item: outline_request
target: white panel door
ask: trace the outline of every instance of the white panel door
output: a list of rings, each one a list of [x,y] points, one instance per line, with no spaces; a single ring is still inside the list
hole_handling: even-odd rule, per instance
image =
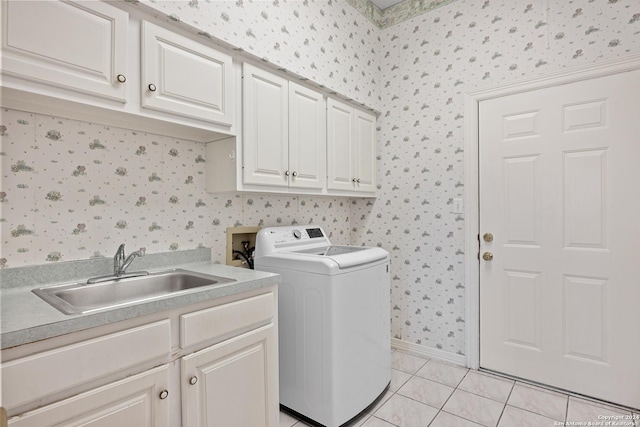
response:
[[[230,126],[234,123],[232,60],[230,56],[197,42],[145,21],[142,21],[142,106],[144,107]]]
[[[11,75],[124,102],[126,95],[125,84],[118,81],[118,76],[127,77],[127,41],[128,13],[102,2],[94,1],[71,2],[55,1],[3,1],[1,5],[2,21],[1,41],[2,72]]]
[[[355,146],[355,165],[356,191],[376,192],[377,156],[377,147],[376,116],[356,109],[354,115],[355,121],[355,136],[354,140]]]
[[[349,106],[334,99],[329,98],[327,102],[327,147],[328,189],[333,190],[355,190],[354,181],[355,177],[354,164],[354,140],[355,136],[353,115],[354,117],[354,109]]]
[[[289,187],[294,188],[302,188],[321,189],[326,186],[326,104],[322,94],[289,81],[289,160],[290,180]]]
[[[480,102],[480,222],[481,244],[480,285],[481,367],[505,373],[636,408],[640,407],[640,339],[638,328],[640,300],[640,166],[640,71],[634,71]],[[481,259],[484,253],[493,253],[493,260]],[[493,242],[483,238],[484,233],[493,233]]]
[[[184,357],[181,364],[183,385],[182,402],[184,427],[277,427],[279,420],[277,338],[277,331],[272,323],[260,328]],[[275,373],[274,377],[269,376],[270,372]]]
[[[243,183],[281,187],[288,187],[288,81],[282,78],[245,63],[243,69]]]

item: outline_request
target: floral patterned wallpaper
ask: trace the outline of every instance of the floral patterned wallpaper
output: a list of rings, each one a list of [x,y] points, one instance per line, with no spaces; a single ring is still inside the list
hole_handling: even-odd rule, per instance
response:
[[[577,65],[640,52],[640,3],[636,0],[458,0],[382,30],[342,0],[262,1],[142,1],[149,7],[195,27],[380,111],[378,176],[380,187],[377,200],[231,194],[209,195],[203,189],[203,146],[183,140],[14,111],[2,112],[2,182],[0,197],[2,212],[2,257],[8,267],[90,257],[97,253],[111,257],[119,242],[126,242],[129,250],[143,245],[153,252],[213,245],[214,258],[223,262],[224,228],[235,225],[319,223],[332,233],[334,244],[380,245],[392,253],[392,337],[453,354],[464,354],[464,217],[452,212],[452,199],[463,195],[463,96],[465,92]],[[410,0],[401,7],[424,3]],[[144,146],[145,155],[136,154]]]
[[[177,21],[200,30],[203,35],[214,37],[276,66],[298,75],[376,110],[380,109],[380,100],[377,92],[380,73],[378,61],[379,31],[377,26],[343,0],[297,0],[293,1],[277,0],[266,1],[250,0],[170,0],[141,0],[138,6],[160,12],[170,21]]]
[[[347,244],[349,240],[349,203],[344,199],[283,196],[224,194],[211,195],[205,191],[205,145],[191,141],[72,120],[4,109],[2,113],[0,132],[1,183],[0,194],[0,267],[13,267],[104,256],[112,257],[120,243],[127,244],[127,253],[143,246],[150,253],[211,247],[214,261],[225,263],[226,228],[241,225],[261,226],[320,223],[337,243]]]
[[[465,243],[463,215],[452,213],[452,199],[463,196],[464,171],[463,166],[464,93],[470,91],[574,66],[640,52],[640,1],[619,0],[459,0],[453,3],[381,31],[380,64],[382,68],[380,87],[383,108],[379,120],[379,181],[381,186],[375,203],[354,199],[352,207],[352,243],[383,246],[392,252],[392,336],[412,343],[463,355],[465,347],[464,255]]]

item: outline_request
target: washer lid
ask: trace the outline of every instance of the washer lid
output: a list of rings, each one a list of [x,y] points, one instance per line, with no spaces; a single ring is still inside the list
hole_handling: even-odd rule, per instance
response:
[[[378,261],[387,257],[388,253],[380,248],[372,247],[345,246],[341,245],[336,245],[319,248],[315,248],[296,251],[291,251],[296,253],[313,255],[329,259],[339,265],[339,269],[346,268]]]
[[[354,269],[365,268],[369,265],[381,262],[386,262],[388,258],[388,252],[383,249],[376,247],[329,246],[324,248],[308,249],[302,251],[280,252],[267,255],[255,259],[255,267],[258,271],[263,267],[268,267],[297,271],[329,275],[345,273]]]

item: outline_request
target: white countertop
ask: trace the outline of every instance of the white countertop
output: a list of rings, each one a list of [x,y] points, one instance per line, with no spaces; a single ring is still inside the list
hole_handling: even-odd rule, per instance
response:
[[[31,287],[23,286],[16,288],[2,290],[0,297],[0,330],[1,350],[57,336],[175,308],[269,286],[280,283],[280,277],[275,274],[205,262],[200,262],[173,266],[160,269],[148,270],[152,273],[176,268],[235,279],[234,282],[208,286],[185,294],[173,295],[134,305],[81,315],[65,315],[30,291],[32,289],[61,283],[53,283]],[[82,282],[78,280],[72,283]]]

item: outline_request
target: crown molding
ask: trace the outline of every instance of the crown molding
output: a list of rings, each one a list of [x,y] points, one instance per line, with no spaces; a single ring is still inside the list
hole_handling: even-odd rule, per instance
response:
[[[380,29],[385,29],[405,21],[443,6],[453,3],[458,0],[434,0],[430,1],[424,0],[405,0],[397,4],[383,10],[378,7],[370,0],[346,0],[348,3]]]

